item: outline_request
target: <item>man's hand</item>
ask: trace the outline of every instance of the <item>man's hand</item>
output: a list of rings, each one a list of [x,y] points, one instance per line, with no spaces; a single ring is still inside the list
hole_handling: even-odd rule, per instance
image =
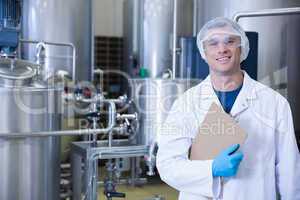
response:
[[[212,164],[212,171],[213,177],[217,177],[219,176],[224,177],[228,177],[236,175],[238,168],[238,167],[240,163],[243,158],[243,154],[240,152],[235,152],[239,149],[240,145],[238,144],[236,144],[231,146],[219,154],[214,160]]]

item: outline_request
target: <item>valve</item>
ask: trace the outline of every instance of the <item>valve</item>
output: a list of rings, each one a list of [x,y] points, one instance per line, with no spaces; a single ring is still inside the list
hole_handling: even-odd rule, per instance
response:
[[[126,197],[125,193],[115,192],[106,192],[105,195],[107,198],[107,199],[118,198],[125,198]]]

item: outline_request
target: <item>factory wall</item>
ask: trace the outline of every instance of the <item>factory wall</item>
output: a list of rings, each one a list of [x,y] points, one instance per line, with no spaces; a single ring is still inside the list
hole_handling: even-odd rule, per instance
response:
[[[93,5],[94,11],[95,29],[94,29],[96,37],[97,36],[109,36],[122,37],[123,35],[123,3],[124,0],[94,0],[94,7]]]

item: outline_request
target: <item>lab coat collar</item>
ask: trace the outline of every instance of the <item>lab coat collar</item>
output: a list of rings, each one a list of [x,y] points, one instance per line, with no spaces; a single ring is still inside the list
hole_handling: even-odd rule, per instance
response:
[[[233,106],[231,110],[230,115],[233,116],[233,117],[247,109],[251,101],[257,98],[257,96],[255,88],[255,82],[244,70],[243,72],[244,76],[242,89],[237,97]],[[216,103],[220,106],[221,105],[216,94],[215,94],[211,81],[211,79],[210,74],[203,82],[200,91],[202,100],[209,100]]]

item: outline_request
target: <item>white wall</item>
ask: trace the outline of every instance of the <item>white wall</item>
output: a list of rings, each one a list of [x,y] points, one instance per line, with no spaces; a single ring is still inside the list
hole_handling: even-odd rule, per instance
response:
[[[93,0],[94,6],[93,6],[95,35],[98,36],[113,36],[122,37],[123,35],[123,1],[125,0]]]

